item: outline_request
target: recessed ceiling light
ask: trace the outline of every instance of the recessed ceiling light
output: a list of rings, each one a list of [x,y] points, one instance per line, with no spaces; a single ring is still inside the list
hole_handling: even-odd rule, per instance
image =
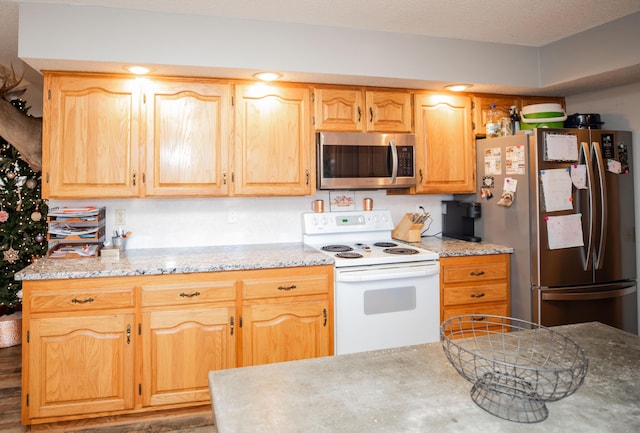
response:
[[[282,74],[274,72],[260,72],[253,75],[256,78],[263,81],[273,81],[281,78]]]
[[[146,74],[150,72],[150,69],[146,67],[137,65],[133,65],[125,67],[126,70],[134,74],[138,75],[142,75]]]
[[[469,84],[452,84],[454,85],[449,85],[445,87],[446,89],[451,91],[458,92],[466,90],[471,87],[473,86]]]

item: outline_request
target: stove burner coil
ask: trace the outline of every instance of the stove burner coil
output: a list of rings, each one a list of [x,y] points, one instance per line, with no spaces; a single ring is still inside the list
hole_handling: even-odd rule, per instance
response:
[[[364,256],[360,254],[355,252],[340,252],[336,254],[336,257],[350,259],[354,259],[361,258]]]
[[[323,251],[334,252],[344,252],[351,251],[354,249],[350,247],[345,245],[326,245],[328,246],[324,246],[321,248]]]
[[[374,246],[379,247],[385,248],[396,247],[398,244],[391,242],[378,242],[374,244]]]
[[[398,248],[387,248],[382,251],[385,253],[399,255],[412,255],[417,254],[420,252],[414,249],[401,247],[396,247]]]

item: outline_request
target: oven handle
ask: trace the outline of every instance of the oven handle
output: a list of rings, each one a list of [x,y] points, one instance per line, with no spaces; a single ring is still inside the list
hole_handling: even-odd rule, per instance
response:
[[[427,265],[427,267],[415,270],[408,271],[402,268],[390,269],[355,271],[342,271],[336,273],[336,281],[345,282],[353,282],[376,281],[405,278],[409,278],[433,276],[439,274],[439,265]]]

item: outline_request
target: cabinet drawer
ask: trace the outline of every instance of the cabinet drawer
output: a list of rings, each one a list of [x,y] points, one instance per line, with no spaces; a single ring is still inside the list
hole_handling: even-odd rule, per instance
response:
[[[227,281],[206,282],[198,283],[183,283],[154,285],[142,285],[142,307],[154,306],[198,304],[211,302],[234,301],[236,297],[236,280],[231,280]]]
[[[76,312],[105,309],[124,308],[133,307],[135,301],[133,285],[120,287],[68,289],[32,290],[29,299],[29,305],[32,313],[47,312],[58,312],[63,311]]]
[[[467,305],[460,307],[446,308],[443,312],[443,321],[455,316],[464,315],[478,315],[478,321],[482,321],[482,315],[508,316],[508,305],[505,303],[501,303],[497,304],[489,304]]]
[[[329,283],[327,274],[305,276],[295,275],[290,278],[285,276],[272,278],[246,279],[242,282],[243,298],[250,299],[280,297],[319,294],[327,294],[329,289]]]
[[[497,255],[493,256],[471,257],[456,258],[452,261],[446,260],[441,260],[441,271],[444,284],[466,282],[478,282],[495,279],[504,279],[508,277],[508,267],[509,265],[508,256],[504,255]]]
[[[504,283],[476,285],[453,287],[445,287],[443,290],[443,305],[474,304],[501,301],[507,301],[508,297],[508,285],[505,281]]]

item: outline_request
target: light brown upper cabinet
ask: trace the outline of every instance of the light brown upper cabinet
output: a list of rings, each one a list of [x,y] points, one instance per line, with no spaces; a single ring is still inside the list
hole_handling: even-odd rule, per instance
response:
[[[135,197],[139,195],[140,185],[139,161],[141,136],[141,115],[142,105],[141,88],[134,79],[102,75],[45,73],[44,82],[43,127],[43,177],[42,192],[43,198],[74,198]]]
[[[235,134],[234,195],[280,196],[285,195],[309,195],[315,188],[312,173],[311,141],[312,135],[310,127],[310,90],[306,87],[246,84],[236,86],[235,107]]]
[[[155,79],[145,81],[146,123],[146,145],[145,194],[149,196],[196,196],[229,195],[229,157],[231,102],[232,87],[228,84],[198,79]]]
[[[45,73],[45,97],[43,111],[43,198],[90,198],[160,196],[212,196],[229,194],[228,165],[232,85],[213,80],[196,79],[146,79],[104,74]]]
[[[486,123],[488,116],[488,112],[491,104],[495,104],[500,117],[510,117],[510,106],[516,106],[519,113],[523,106],[544,103],[558,103],[565,107],[565,99],[561,97],[520,96],[514,95],[477,94],[472,97],[473,124],[474,135],[484,137],[486,133]]]
[[[315,87],[314,92],[314,115],[315,129],[319,131],[366,132],[412,132],[412,117],[411,96],[410,92],[390,91],[375,91],[356,89]]]
[[[235,135],[233,130],[234,114],[232,106],[233,86],[230,82],[199,78],[138,78],[106,74],[46,73],[45,130],[43,136],[44,198],[160,197],[252,195],[278,196],[311,194],[315,190],[310,119],[310,89],[303,86],[270,86],[238,84],[236,88]]]
[[[435,193],[439,194],[470,193],[475,191],[475,145],[471,122],[471,101],[470,96],[432,93],[420,93],[414,95],[415,114],[417,193]]]

